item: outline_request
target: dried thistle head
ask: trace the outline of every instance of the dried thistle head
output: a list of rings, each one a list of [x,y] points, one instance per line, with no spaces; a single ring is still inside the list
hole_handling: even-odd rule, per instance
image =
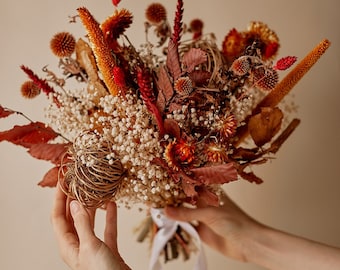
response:
[[[167,19],[167,13],[166,9],[162,4],[158,3],[151,3],[147,8],[145,12],[146,19],[152,24],[157,25],[161,23]]]
[[[68,57],[74,52],[76,44],[76,41],[74,37],[71,33],[67,32],[60,32],[56,34],[55,34],[51,40],[50,43],[50,47],[52,51],[56,56],[61,58],[64,57]]]
[[[271,68],[259,67],[261,68],[256,68],[251,72],[251,76],[255,87],[256,87],[261,90],[266,91],[270,91],[275,88],[279,80],[278,72],[275,70]]]
[[[39,95],[41,91],[40,87],[33,82],[33,81],[30,80],[25,82],[21,85],[21,92],[22,96],[26,98],[31,99]]]
[[[101,138],[95,132],[86,132],[77,137],[69,153],[71,157],[71,161],[65,164],[61,167],[62,177],[60,178],[61,182],[61,186],[65,193],[81,202],[85,207],[99,207],[112,200],[119,189],[126,171],[119,159],[117,159],[112,151],[111,143]]]
[[[175,81],[174,86],[175,91],[180,95],[185,96],[189,95],[193,90],[193,85],[191,79],[188,77],[180,77]]]

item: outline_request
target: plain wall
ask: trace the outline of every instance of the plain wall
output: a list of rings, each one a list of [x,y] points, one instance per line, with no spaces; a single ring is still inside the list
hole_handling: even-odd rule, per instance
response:
[[[321,59],[293,90],[294,99],[299,108],[297,115],[302,121],[298,128],[280,150],[275,159],[263,166],[253,168],[265,181],[260,186],[241,180],[225,186],[225,190],[249,214],[264,223],[289,232],[332,245],[340,246],[340,219],[339,215],[340,201],[339,155],[340,149],[340,31],[339,0],[287,0],[283,1],[261,0],[257,1],[195,0],[185,0],[184,21],[188,23],[192,18],[202,18],[205,23],[204,32],[215,32],[219,44],[230,29],[244,30],[250,20],[262,20],[278,33],[281,43],[280,56],[294,55],[301,59],[310,50],[324,38],[331,39],[332,46]],[[68,269],[59,256],[50,221],[50,214],[55,189],[42,189],[36,185],[51,165],[31,158],[24,149],[5,142],[0,144],[0,269],[12,269],[57,270]],[[56,32],[68,30],[78,37],[85,35],[81,24],[68,24],[68,15],[75,15],[77,6],[86,6],[100,22],[112,13],[114,9],[110,0],[61,0],[57,1],[45,0],[19,1],[0,0],[0,31],[1,35],[0,66],[0,104],[25,113],[32,119],[44,121],[44,107],[47,103],[43,95],[33,100],[25,100],[19,95],[20,84],[27,79],[19,67],[22,63],[41,74],[41,68],[48,64],[52,70],[57,64],[57,59],[49,52],[49,40]],[[134,228],[138,226],[145,216],[136,209],[128,210],[121,208],[119,212],[119,244],[122,255],[133,269],[148,269],[148,243],[140,244],[135,241]],[[127,34],[136,46],[144,41],[144,10],[151,1],[123,0],[120,5],[134,12],[134,23]],[[210,269],[254,270],[263,268],[230,260],[205,247]],[[6,119],[0,119],[0,130],[5,130],[16,124],[25,124],[25,120],[17,115]],[[167,264],[163,269],[192,269],[192,261],[186,263],[178,262]],[[169,19],[172,24],[176,1],[161,1],[168,9]],[[97,234],[102,235],[104,214],[100,211],[97,221]]]

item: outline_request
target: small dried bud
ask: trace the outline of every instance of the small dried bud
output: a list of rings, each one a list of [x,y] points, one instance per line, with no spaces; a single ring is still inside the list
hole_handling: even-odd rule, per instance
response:
[[[146,12],[145,14],[148,21],[152,24],[159,24],[165,20],[166,20],[167,16],[167,13],[165,8],[162,4],[158,3],[154,3],[152,4],[151,4],[147,7]]]
[[[26,98],[31,99],[39,95],[41,91],[41,89],[32,81],[27,81],[23,83],[21,87],[21,92],[22,96]]]

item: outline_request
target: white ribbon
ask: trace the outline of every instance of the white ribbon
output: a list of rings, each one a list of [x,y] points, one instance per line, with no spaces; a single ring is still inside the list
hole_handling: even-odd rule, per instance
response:
[[[161,270],[162,267],[158,259],[162,251],[167,243],[174,235],[176,231],[178,226],[179,226],[184,230],[192,237],[196,240],[199,248],[198,256],[196,262],[194,266],[194,270],[206,270],[207,268],[206,260],[200,238],[197,232],[191,224],[187,222],[183,222],[170,219],[165,216],[162,209],[151,208],[151,216],[153,220],[159,229],[156,234],[153,240],[150,261],[149,266],[149,270]]]

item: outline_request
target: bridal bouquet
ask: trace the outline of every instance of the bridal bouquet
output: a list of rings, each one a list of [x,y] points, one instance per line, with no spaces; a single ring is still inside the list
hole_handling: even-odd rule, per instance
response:
[[[26,148],[32,157],[49,161],[54,165],[45,175],[39,185],[45,187],[54,187],[58,182],[65,193],[88,207],[103,207],[111,199],[129,208],[136,204],[143,204],[147,210],[147,221],[141,226],[140,241],[149,235],[153,242],[153,247],[150,268],[158,267],[158,256],[163,253],[166,261],[177,258],[181,253],[187,259],[200,241],[192,224],[166,220],[161,211],[166,206],[195,205],[199,198],[209,205],[218,206],[223,184],[242,179],[259,184],[263,180],[252,171],[253,166],[264,163],[273,156],[298,125],[301,120],[289,118],[289,108],[280,105],[283,99],[326,50],[330,44],[328,40],[323,40],[297,64],[294,55],[276,59],[280,45],[278,35],[263,22],[254,21],[244,30],[231,29],[226,35],[221,45],[216,44],[214,33],[204,33],[204,22],[197,18],[186,24],[183,20],[184,8],[183,0],[178,0],[173,22],[169,22],[166,8],[161,3],[154,3],[146,7],[145,42],[137,46],[130,42],[125,32],[133,22],[133,13],[123,8],[118,8],[119,1],[113,1],[115,8],[113,14],[100,24],[86,7],[80,7],[70,21],[76,23],[80,20],[87,32],[87,36],[76,38],[70,32],[61,32],[52,37],[49,47],[59,60],[60,75],[44,66],[42,70],[43,75],[38,75],[26,65],[20,67],[28,76],[28,80],[22,84],[21,93],[26,98],[33,98],[42,92],[46,95],[48,103],[45,109],[46,123],[33,121],[25,114],[0,105],[0,117],[4,118],[16,112],[27,118],[28,124],[0,132],[0,141],[8,141]],[[283,79],[279,80],[279,71],[293,68]],[[76,89],[71,89],[67,84],[71,81],[76,82]],[[205,265],[201,255],[200,264]]]

